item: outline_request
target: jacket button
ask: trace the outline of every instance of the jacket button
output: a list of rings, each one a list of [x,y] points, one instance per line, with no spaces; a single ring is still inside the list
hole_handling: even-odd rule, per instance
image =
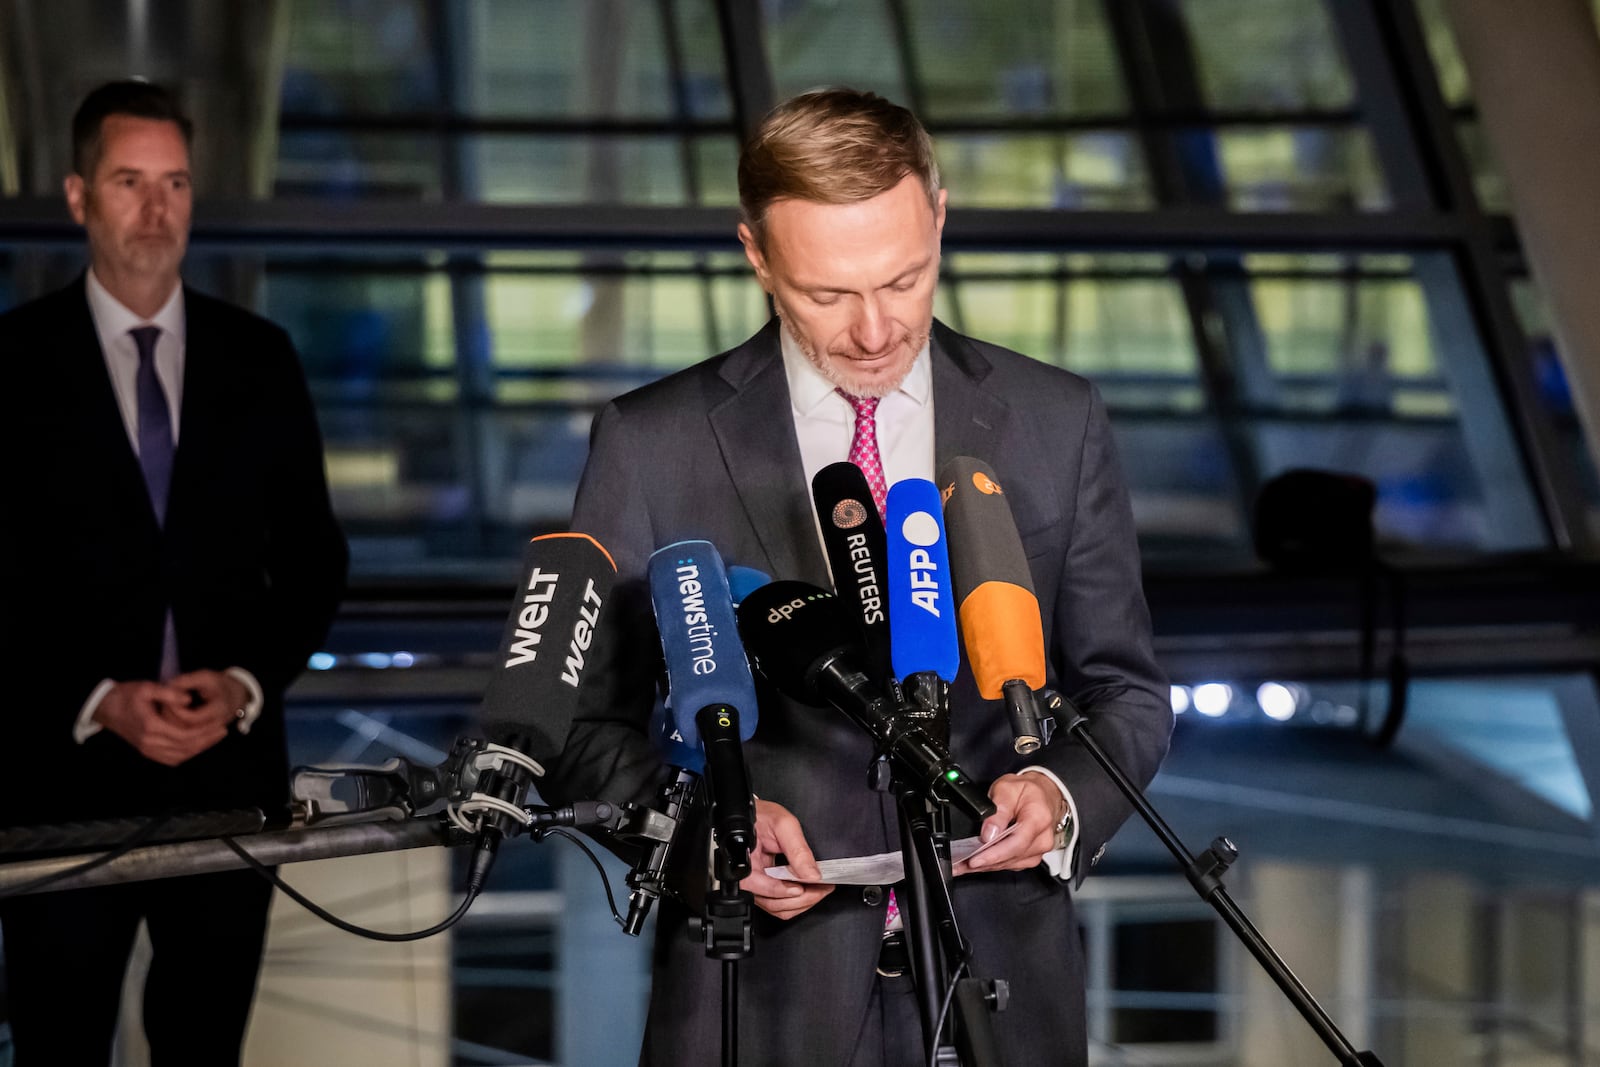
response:
[[[862,893],[862,900],[864,904],[871,907],[882,905],[884,898],[882,886],[872,885],[863,888]]]

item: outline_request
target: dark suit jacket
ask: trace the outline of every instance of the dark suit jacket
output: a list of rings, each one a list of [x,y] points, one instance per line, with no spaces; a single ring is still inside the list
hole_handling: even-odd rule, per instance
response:
[[[830,586],[793,426],[775,322],[742,346],[616,400],[599,414],[575,508],[573,528],[593,535],[613,553],[621,576],[603,621],[607,634],[565,753],[542,790],[559,796],[648,801],[661,763],[643,734],[659,653],[643,577],[650,552],[677,539],[705,538],[715,544],[726,562]],[[966,338],[936,322],[931,340],[937,465],[958,454],[990,462],[1004,486],[1023,538],[1043,614],[1051,684],[1079,703],[1099,740],[1141,785],[1152,778],[1166,750],[1172,720],[1166,679],[1153,661],[1132,517],[1102,401],[1086,380],[1009,351]],[[754,956],[741,963],[741,1063],[844,1063],[861,1032],[883,923],[883,907],[865,905],[861,889],[842,886],[811,911],[785,924],[758,912]],[[966,876],[953,883],[958,919],[977,952],[976,972],[1012,981],[1013,1004],[996,1022],[1008,1064],[1082,1063],[1085,1056],[1082,955],[1067,888],[1039,870]],[[757,734],[745,747],[755,791],[796,814],[818,858],[883,852],[899,847],[892,802],[865,785],[873,748],[867,736],[838,712],[802,706],[763,690]],[[1002,705],[981,700],[965,664],[951,692],[951,751],[969,773],[985,781],[1034,760],[1053,769],[1072,790],[1081,821],[1079,877],[1131,810],[1082,748],[1063,739],[1027,759],[1015,755]],[[719,969],[684,932],[685,907],[662,906],[645,1062],[667,1064],[714,1062],[719,1046]],[[703,865],[705,852],[690,845],[681,852]]]
[[[158,525],[110,384],[82,280],[0,316],[0,364],[7,386],[7,413],[0,426],[8,518],[0,528],[0,655],[7,692],[0,704],[0,823],[56,822],[81,817],[283,804],[288,796],[282,693],[324,636],[344,586],[347,546],[330,510],[318,428],[297,356],[284,330],[252,314],[186,289],[187,337],[180,428],[165,526]],[[248,736],[233,732],[220,744],[176,768],[161,767],[106,730],[77,746],[70,735],[81,705],[100,679],[150,679],[158,673],[164,615],[171,606],[183,669],[242,667],[252,672],[265,690],[266,706]]]

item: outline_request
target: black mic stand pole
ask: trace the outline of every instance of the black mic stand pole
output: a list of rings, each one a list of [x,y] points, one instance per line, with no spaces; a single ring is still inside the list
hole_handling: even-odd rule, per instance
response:
[[[961,1064],[967,1067],[1000,1067],[1001,1061],[992,1026],[991,1012],[1003,1009],[1007,993],[1004,981],[987,983],[973,977],[951,977],[965,964],[971,949],[958,928],[950,891],[951,870],[947,805],[919,784],[907,780],[892,761],[879,761],[873,766],[874,786],[881,789],[884,764],[890,767],[888,787],[895,795],[905,872],[902,886],[904,899],[899,901],[917,995],[924,1042],[931,1064]],[[922,723],[941,745],[947,742],[946,684],[931,672],[908,679],[908,703],[902,703],[899,715]],[[955,1000],[942,1028],[939,1019],[949,996]]]
[[[722,1067],[737,1067],[738,961],[749,956],[753,950],[752,895],[741,887],[742,880],[752,872],[748,852],[740,847],[729,848],[718,842],[714,849],[715,884],[707,897],[701,931],[707,957],[722,960]]]
[[[1066,731],[1080,743],[1119,789],[1178,862],[1196,893],[1222,917],[1327,1047],[1344,1067],[1384,1067],[1372,1051],[1357,1051],[1269,943],[1237,906],[1222,883],[1221,877],[1238,856],[1238,850],[1226,837],[1218,837],[1199,859],[1192,855],[1156,810],[1089,732],[1087,719],[1069,700],[1057,693],[1050,693],[1045,701],[1059,723],[1066,712]]]

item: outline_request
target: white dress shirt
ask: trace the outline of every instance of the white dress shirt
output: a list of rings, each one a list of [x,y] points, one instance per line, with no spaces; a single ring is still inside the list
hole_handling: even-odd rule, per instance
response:
[[[782,357],[789,387],[791,409],[807,487],[817,472],[830,464],[848,459],[856,421],[852,406],[802,352],[785,325],[780,331]],[[929,344],[925,342],[900,386],[880,400],[875,416],[875,427],[886,486],[908,478],[935,479],[934,408]],[[1045,863],[1053,876],[1070,879],[1079,823],[1071,793],[1054,773],[1040,765],[1022,768],[1022,773],[1039,773],[1053,781],[1065,799],[1071,816],[1070,832],[1062,848],[1045,854]],[[819,521],[813,514],[817,536],[827,558]]]
[[[139,454],[137,389],[138,347],[129,331],[149,324],[160,328],[153,357],[157,378],[167,401],[174,446],[178,444],[186,346],[186,318],[182,284],[177,285],[163,306],[147,320],[122,304],[99,281],[91,268],[87,273],[86,292],[90,312],[124,427],[135,455]],[[80,744],[103,729],[92,717],[115,682],[105,678],[92,690],[81,709],[73,730],[74,739]],[[249,671],[231,666],[227,672],[238,679],[247,689],[248,699],[237,727],[245,734],[261,712],[264,699],[259,683]],[[166,624],[172,626],[170,612]]]

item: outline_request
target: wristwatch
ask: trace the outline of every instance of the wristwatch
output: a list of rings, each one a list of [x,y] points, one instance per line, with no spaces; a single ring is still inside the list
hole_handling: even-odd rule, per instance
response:
[[[1059,851],[1065,848],[1070,838],[1073,822],[1073,815],[1071,806],[1067,805],[1061,817],[1054,828],[1054,850]]]

